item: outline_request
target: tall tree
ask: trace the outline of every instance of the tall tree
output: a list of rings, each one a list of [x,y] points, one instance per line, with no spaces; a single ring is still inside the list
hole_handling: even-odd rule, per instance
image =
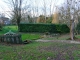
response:
[[[74,27],[75,27],[75,24],[76,22],[75,23],[77,16],[79,12],[78,10],[79,10],[78,7],[79,6],[79,0],[67,0],[65,2],[66,5],[65,5],[66,6],[61,8],[62,10],[60,12],[62,12],[60,13],[62,16],[60,17],[69,23],[68,25],[69,25],[70,28],[70,36],[72,40],[74,40],[74,36],[76,36],[74,35],[74,30],[75,28]],[[66,7],[66,8],[65,7]],[[59,16],[60,16],[60,15]]]
[[[11,14],[13,18],[13,20],[15,20],[18,26],[18,30],[19,29],[19,25],[21,20],[22,20],[22,16],[24,9],[26,13],[26,8],[29,8],[26,6],[27,4],[26,5],[27,1],[25,0],[7,0],[6,2],[10,8],[10,10],[13,12]]]
[[[17,22],[18,27],[19,29],[19,25],[21,20],[21,15],[22,3],[24,1],[20,0],[14,0],[16,1],[11,0],[13,1],[14,9],[13,11]]]
[[[77,18],[78,11],[77,7],[78,9],[77,5],[78,6],[77,4],[79,4],[78,0],[67,0],[67,5],[69,10],[67,11],[69,11],[68,14],[70,17],[70,36],[73,41],[75,36],[74,34],[75,24],[76,17]]]

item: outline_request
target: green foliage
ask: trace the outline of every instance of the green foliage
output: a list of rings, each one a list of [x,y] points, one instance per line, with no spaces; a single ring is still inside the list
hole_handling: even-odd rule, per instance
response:
[[[40,32],[41,33],[45,32],[49,32],[53,29],[50,28],[52,28],[52,24],[20,24],[20,31],[23,32]],[[53,30],[57,29],[55,28],[55,26]]]
[[[68,33],[69,31],[69,27],[68,29],[67,25],[62,24],[64,25],[56,24],[58,25],[54,24],[20,24],[20,32],[38,32],[42,33],[46,32],[55,33]]]
[[[69,27],[67,25],[63,24],[57,24],[56,27],[58,32],[61,33],[68,33],[69,31]]]
[[[80,34],[80,21],[77,25],[76,29],[79,34]]]
[[[53,18],[51,17],[53,16],[45,18],[47,19],[46,22],[47,23],[52,23]]]
[[[2,25],[0,23],[0,32],[2,29]]]

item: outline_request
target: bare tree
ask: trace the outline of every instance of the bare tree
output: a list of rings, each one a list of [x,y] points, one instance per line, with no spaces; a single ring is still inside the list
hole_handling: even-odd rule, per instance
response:
[[[44,0],[43,1],[43,8],[42,9],[45,17],[45,21],[46,21],[47,9],[46,1]]]
[[[17,23],[18,27],[19,30],[19,25],[21,20],[21,16],[22,6],[24,0],[9,0],[5,2],[7,3],[10,8],[11,6],[10,10],[12,10],[12,14],[11,14],[13,17],[13,19],[14,17]]]
[[[50,0],[50,6],[49,4],[50,12],[50,17],[52,13],[52,2],[53,4],[52,0]]]
[[[70,17],[70,36],[73,41],[75,37],[74,33],[75,27],[75,23],[77,22],[75,22],[77,17],[78,11],[77,7],[78,9],[77,5],[78,6],[79,3],[78,0],[67,0],[68,10],[69,8],[68,12],[69,10],[68,14]]]
[[[75,21],[76,21],[77,15],[78,15],[79,11],[78,11],[79,9],[78,9],[79,3],[78,0],[67,0],[65,1],[66,5],[65,5],[66,6],[61,8],[62,10],[60,11],[61,13],[60,13],[63,20],[67,21],[69,24],[68,25],[70,27],[70,36],[72,40],[74,40],[75,35],[74,35],[75,23],[76,23]],[[65,8],[65,7],[67,7]],[[59,16],[60,16],[60,15]]]
[[[33,2],[31,9],[32,7],[32,11],[33,19],[33,23],[36,23],[37,18],[36,18],[38,15],[38,5],[37,0],[34,0],[34,3],[32,0],[32,4]]]
[[[54,4],[52,0],[49,0],[49,9],[48,7],[49,11],[48,19],[45,20],[47,20],[46,23],[51,23],[52,21],[52,16],[53,18],[52,13],[53,15],[52,10],[53,4]]]
[[[21,20],[22,20],[22,15],[24,10],[26,12],[28,7],[26,3],[28,2],[25,0],[8,0],[5,2],[9,5],[8,6],[12,12],[11,15],[16,22],[18,26],[18,30],[19,29],[19,25]]]

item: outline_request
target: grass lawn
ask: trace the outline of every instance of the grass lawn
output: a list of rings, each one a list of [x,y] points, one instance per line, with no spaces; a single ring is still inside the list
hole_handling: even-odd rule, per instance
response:
[[[23,44],[21,45],[17,44],[13,45],[9,44],[0,43],[0,60],[49,60],[47,59],[52,60],[79,60],[80,58],[80,44],[75,44],[65,43],[55,42],[57,43],[53,42],[45,42],[47,43],[41,42],[35,42],[33,41],[32,43],[24,45]],[[31,34],[27,33],[26,35],[26,33],[22,33],[22,40],[27,40],[25,39],[30,40],[34,40],[39,38],[42,36],[39,34]],[[1,34],[2,34],[9,31],[10,30],[14,31],[12,32],[17,32],[18,31],[16,26],[6,26],[4,27],[3,28],[3,29],[0,33]],[[63,39],[61,40],[65,39],[64,40],[69,37],[69,35],[65,36],[63,35],[59,37],[58,40],[61,39],[59,40]],[[46,38],[52,40],[57,40],[57,37],[54,37],[50,38]],[[79,38],[80,36],[78,35],[77,37]],[[45,37],[44,39],[46,39]]]
[[[80,58],[80,45],[76,44],[61,43],[47,42],[48,43],[37,42],[33,42],[33,43],[25,45],[10,45],[0,44],[0,60],[48,60],[46,59],[50,58],[50,60],[79,60]]]
[[[66,39],[70,38],[70,36],[65,34],[65,35],[56,36],[52,37],[48,37],[42,39],[46,40],[68,40]]]
[[[76,37],[80,39],[80,35],[76,35]]]
[[[22,34],[22,38],[23,42],[25,40],[36,40],[42,37],[41,36],[40,34],[32,34],[26,33],[28,34]]]
[[[5,33],[9,31],[10,30],[14,32],[17,32],[18,31],[18,27],[16,26],[4,26],[2,29],[2,31],[0,31],[0,35]]]
[[[46,37],[42,39],[44,40],[68,40],[66,39],[70,38],[70,34],[63,34],[63,35],[51,37]],[[75,35],[77,39],[78,38],[80,41],[80,35]]]
[[[2,30],[4,32],[8,32],[10,30],[14,32],[17,32],[18,31],[18,27],[16,26],[4,26]]]

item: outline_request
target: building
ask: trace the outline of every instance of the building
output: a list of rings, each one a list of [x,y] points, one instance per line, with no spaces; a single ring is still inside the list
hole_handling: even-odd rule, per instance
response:
[[[0,24],[7,25],[11,24],[11,22],[9,18],[5,17],[0,17]]]

